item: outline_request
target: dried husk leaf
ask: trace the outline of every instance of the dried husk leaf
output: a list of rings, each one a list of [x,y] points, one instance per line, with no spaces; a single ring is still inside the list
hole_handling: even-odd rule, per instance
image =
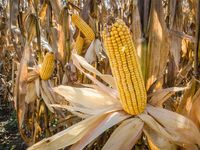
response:
[[[41,81],[43,82],[40,86],[40,90],[41,96],[49,110],[53,113],[54,113],[54,110],[51,105],[52,104],[51,101],[52,98],[50,94],[49,95],[49,91],[48,93],[46,89],[46,85],[47,84],[43,83],[47,81]]]
[[[93,73],[98,76],[107,83],[114,88],[116,88],[115,82],[113,77],[111,75],[103,74],[101,73],[92,66],[89,64],[87,62],[84,58],[76,54],[72,54],[73,58],[73,60],[75,60],[79,62],[81,66],[90,72]]]
[[[148,51],[147,68],[147,83],[146,85],[147,91],[151,85],[157,80],[157,78],[163,75],[167,62],[169,52],[168,35],[166,26],[164,18],[164,14],[163,10],[162,3],[161,1],[152,1],[151,6],[150,13],[149,32]],[[162,83],[161,82],[159,87],[156,88],[161,88]]]
[[[52,8],[55,13],[54,12],[56,20],[59,20],[59,15],[61,11],[62,5],[61,6],[61,1],[59,0],[49,0],[51,4]]]
[[[37,99],[37,95],[35,87],[35,83],[33,82],[29,83],[28,82],[27,88],[27,92],[25,98],[25,102],[28,104],[35,101]]]
[[[46,16],[48,5],[47,1],[45,0],[43,3],[39,12],[39,17],[42,23],[42,25],[44,21]]]
[[[187,88],[184,93],[180,103],[177,109],[177,112],[185,116],[189,116],[189,114],[191,110],[193,103],[193,98],[195,94],[197,85],[197,81],[196,83],[195,79],[192,79],[188,84]]]
[[[149,101],[150,104],[154,106],[158,106],[162,107],[162,104],[170,97],[176,92],[182,91],[186,89],[183,87],[171,87],[173,88],[168,88],[159,90],[155,92],[148,96],[151,96],[151,99]]]
[[[101,91],[90,88],[80,88],[68,86],[64,86],[60,85],[60,86],[54,88],[53,90],[58,94],[62,96],[70,103],[72,103],[72,105],[80,105],[84,107],[82,108],[88,108],[95,111],[97,109],[104,109],[107,107],[113,106],[120,107],[120,102],[107,94]]]
[[[171,14],[170,14],[171,16],[170,29],[175,30],[173,31],[178,31],[182,32],[184,25],[184,17],[183,13],[181,9],[182,9],[180,5],[182,4],[177,1],[172,1],[170,2],[171,4],[170,8]],[[177,69],[179,65],[180,59],[182,40],[180,37],[174,36],[174,34],[170,34],[170,44],[169,42],[170,48],[170,52],[173,56],[175,62],[176,68],[175,70],[177,73],[178,69]]]
[[[66,109],[73,114],[79,116],[81,118],[88,118],[90,116],[100,114],[104,112],[107,113],[113,111],[118,111],[123,109],[119,106],[114,105],[105,107],[106,108],[100,108],[96,109],[86,108],[80,105],[72,105],[74,106],[66,105],[52,104],[51,106],[55,108],[59,108]]]
[[[179,133],[177,134],[179,135],[176,135],[174,129],[173,132],[167,131],[167,129],[163,125],[162,123],[162,127],[158,122],[156,117],[156,120],[152,117],[149,115],[145,114],[141,114],[140,116],[139,114],[139,118],[143,120],[146,124],[149,127],[159,134],[161,136],[162,136],[168,140],[178,145],[187,149],[192,149],[197,150],[197,146],[193,143],[188,142],[186,138],[186,141],[181,140],[185,138],[186,137],[181,137],[184,136]],[[177,127],[178,126],[174,126],[175,130]],[[168,119],[168,124],[170,124],[170,122]],[[159,113],[158,111],[157,113]],[[163,119],[165,119],[164,117]]]
[[[122,111],[118,111],[120,112],[112,112],[108,114],[106,118],[97,124],[95,128],[91,129],[90,132],[87,133],[80,141],[73,145],[70,149],[71,150],[83,149],[86,146],[101,134],[108,129],[122,121],[126,119],[130,116]]]
[[[29,14],[31,15],[27,16],[26,21],[26,27],[27,33],[28,41],[29,45],[30,43],[36,35],[36,20],[37,22],[36,17],[34,14]]]
[[[35,81],[35,90],[38,98],[39,96],[40,98],[40,79],[38,77]]]
[[[124,114],[119,112],[113,112],[115,113],[102,114],[96,115],[88,118],[56,134],[49,138],[43,140],[39,142],[28,148],[28,150],[53,150],[63,148],[71,145],[78,142],[78,141],[82,139],[84,140],[84,136],[86,140],[81,142],[87,143],[91,141],[97,136],[107,129],[123,120],[127,118],[127,115]],[[105,125],[105,121],[109,121],[110,119],[110,123],[106,124]],[[98,125],[102,125],[102,130],[101,127],[101,126]],[[92,134],[91,135],[91,136],[88,135]],[[113,117],[113,121],[112,119]]]
[[[85,71],[81,66],[82,66],[87,70],[90,72],[94,73],[94,74],[99,76],[100,77],[106,82],[112,86],[116,87],[114,79],[111,75],[106,75],[102,74],[92,66],[85,61],[83,57],[80,56],[73,53],[72,56],[73,61],[74,65],[78,68],[78,70],[85,74],[89,79],[93,81],[93,83],[98,85],[102,90],[103,91],[108,94],[115,98],[118,98],[118,94],[116,89],[113,89],[105,85],[90,74],[85,72]],[[81,65],[80,64],[81,62]]]
[[[50,81],[41,80],[41,86],[46,94],[46,95],[51,103],[54,104],[55,103],[55,99],[52,86],[51,85]]]
[[[127,150],[131,150],[141,136],[144,123],[139,119],[137,118],[132,118],[127,120],[126,120],[117,127],[111,135],[110,137],[102,149],[103,150],[119,150],[123,149]]]
[[[192,102],[193,100],[193,102],[190,113],[189,114],[189,119],[190,117],[192,121],[193,119],[193,121],[198,127],[199,129],[200,125],[200,108],[199,110],[200,102],[200,87],[194,96]]]
[[[20,64],[18,71],[17,79],[16,84],[16,97],[15,104],[16,104],[18,119],[19,127],[20,129],[24,120],[24,115],[26,111],[25,103],[25,99],[27,90],[28,72],[28,60],[30,60],[30,50],[27,44],[26,43],[24,51]]]
[[[102,53],[103,49],[101,43],[99,39],[95,39],[94,42],[93,40],[86,52],[85,56],[85,60],[90,64],[94,63],[96,61],[96,57],[98,57],[99,61],[101,59],[101,55],[100,54]]]
[[[178,147],[174,144],[170,142],[170,141],[163,137],[158,133],[154,130],[149,127],[150,126],[145,125],[143,130],[145,134],[147,137],[148,145],[150,149],[151,150],[176,150],[177,148]]]
[[[84,57],[86,61],[90,64],[94,63],[96,60],[95,47],[95,40],[93,41],[92,42],[86,52],[85,57]]]
[[[147,108],[147,112],[155,118],[166,130],[169,133],[173,136],[173,140],[172,141],[181,146],[187,148],[197,148],[195,144],[200,145],[200,133],[198,129],[194,123],[192,121],[185,117],[181,115],[171,111],[169,111],[165,109],[148,106]]]
[[[28,148],[28,150],[53,150],[66,147],[75,143],[78,141],[88,132],[90,128],[92,128],[94,123],[98,122],[104,118],[105,118],[105,115],[102,115],[102,114],[98,116],[94,116],[84,120],[62,131],[50,137],[51,138],[44,139],[41,141]]]

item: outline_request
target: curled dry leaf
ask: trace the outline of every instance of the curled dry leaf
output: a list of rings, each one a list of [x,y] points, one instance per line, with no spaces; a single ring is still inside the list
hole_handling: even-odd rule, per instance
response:
[[[151,128],[149,126],[145,125],[143,130],[144,132],[147,137],[148,144],[151,150],[176,150],[177,148],[177,146],[173,143],[171,142],[167,139],[161,136],[161,135]]]
[[[106,75],[101,73],[92,66],[89,64],[87,62],[84,58],[76,54],[72,53],[72,57],[74,65],[83,73],[91,80],[96,84],[105,92],[109,94],[115,98],[117,98],[117,92],[115,86],[116,88],[116,85],[114,79],[111,75]],[[112,87],[115,89],[109,88],[111,87],[106,86],[101,82],[99,81],[91,75],[90,74],[85,72],[84,69],[86,69],[86,70],[91,72],[98,76]]]
[[[90,132],[88,132],[84,137],[83,136],[81,140],[73,145],[70,150],[75,150],[82,149],[86,146],[92,141],[100,135],[105,131],[115,125],[127,118],[130,117],[130,116],[122,111],[118,111],[120,112],[107,113],[109,114],[97,124],[93,127],[95,128],[91,128]]]
[[[200,108],[199,110],[200,102],[200,87],[196,93],[193,98],[193,102],[189,116],[199,128],[200,126]]]
[[[95,40],[93,40],[86,52],[85,56],[85,60],[90,64],[91,64],[96,61],[95,47]]]
[[[81,142],[83,142],[83,144],[87,143],[92,140],[97,136],[102,133],[111,126],[127,118],[128,116],[124,114],[119,112],[114,112],[116,113],[101,114],[90,117],[78,123],[77,123],[70,127],[56,134],[49,138],[43,140],[39,142],[28,148],[28,150],[36,150],[34,149],[41,150],[53,150],[63,148],[71,145],[77,142],[82,139],[84,140],[85,139],[86,140]],[[110,119],[113,118],[115,119]],[[90,133],[91,131],[91,135]]]
[[[188,86],[187,90],[185,92],[177,109],[177,112],[188,117],[199,127],[200,127],[200,117],[199,119],[200,114],[199,110],[200,110],[198,107],[199,107],[200,99],[200,90],[199,86],[200,84],[194,79],[192,79]]]
[[[200,146],[200,133],[198,129],[194,123],[192,121],[185,117],[174,112],[166,110],[167,109],[158,108],[150,106],[147,107],[147,112],[155,118],[165,129],[173,138],[172,138],[175,143],[183,147],[193,149],[198,149],[196,145]]]
[[[27,33],[28,41],[29,45],[34,38],[35,38],[36,34],[36,22],[37,20],[35,15],[33,14],[29,14],[31,15],[27,16],[26,21],[26,27]]]
[[[39,78],[39,70],[38,70],[34,68],[34,70],[29,72],[28,73],[28,82],[33,82],[37,79]]]
[[[42,80],[41,83],[41,85],[44,91],[48,97],[48,98],[53,105],[55,103],[55,99],[54,101],[55,98],[54,95],[53,90],[49,81],[46,81]]]
[[[183,115],[188,116],[191,110],[193,101],[193,97],[195,94],[197,83],[193,78],[188,84],[187,88],[184,93],[180,103],[177,109],[177,112]]]
[[[54,97],[53,97],[51,92],[53,92],[49,90],[47,82],[49,81],[41,81],[40,89],[41,95],[46,105],[51,112],[54,113],[54,109],[52,108],[51,104],[54,103]]]
[[[51,106],[55,108],[56,110],[56,108],[65,109],[72,113],[73,114],[81,118],[87,118],[91,115],[95,113],[90,111],[92,110],[85,108],[80,107],[76,106],[78,107],[75,106],[73,107],[69,105],[65,105],[55,104],[51,104]]]
[[[150,116],[146,114],[141,114],[140,113],[139,118],[144,121],[145,124],[157,132],[161,135],[170,140],[172,140],[172,138],[170,134],[158,123],[157,123],[155,119]]]
[[[98,117],[94,116],[95,117],[91,117],[72,126],[56,134],[49,138],[45,139],[44,139],[41,141],[28,148],[28,150],[47,150],[53,150],[61,148],[63,148],[72,144],[73,144],[82,138],[89,130],[88,126],[89,127],[92,127],[94,123],[105,117],[106,116],[99,115]],[[77,138],[74,138],[75,137]]]
[[[120,105],[119,101],[115,99],[109,95],[101,91],[89,88],[79,88],[68,86],[64,86],[60,85],[60,86],[54,88],[54,91],[65,98],[70,103],[73,105],[81,106],[84,108],[92,108],[94,112],[99,109],[106,109],[104,108],[114,105],[117,109]]]
[[[162,104],[176,92],[182,91],[186,89],[187,88],[181,87],[173,87],[171,88],[161,89],[155,92],[148,96],[151,96],[151,99],[149,101],[150,104],[154,106],[158,106],[162,107]]]
[[[113,111],[117,111],[121,110],[121,107],[113,106],[108,106],[105,108],[98,109],[84,108],[83,106],[75,105],[74,106],[66,105],[52,104],[51,106],[55,108],[59,108],[66,109],[73,114],[79,116],[81,118],[87,118],[92,115],[95,115],[103,113],[103,112],[106,113]]]
[[[90,72],[95,74],[99,76],[99,77],[107,83],[114,88],[116,88],[115,82],[113,77],[111,75],[103,74],[101,73],[92,66],[88,64],[86,60],[82,57],[76,54],[72,54],[73,56],[73,60],[74,60],[78,61],[81,66]]]
[[[86,52],[85,56],[85,60],[90,64],[94,63],[96,60],[96,55],[100,61],[102,58],[102,54],[101,56],[103,49],[101,43],[99,39],[95,39],[94,42],[93,40]]]
[[[102,150],[119,150],[123,149],[127,150],[131,150],[141,136],[144,123],[139,119],[137,118],[132,118],[124,121],[120,124],[111,135],[107,142],[104,146]]]

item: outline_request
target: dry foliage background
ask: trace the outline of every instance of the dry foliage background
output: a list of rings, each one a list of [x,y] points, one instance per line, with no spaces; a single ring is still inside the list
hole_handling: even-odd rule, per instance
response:
[[[200,23],[200,4],[199,0],[72,0],[15,0],[0,0],[0,78],[1,90],[0,94],[4,100],[14,102],[13,109],[16,109],[20,135],[27,145],[30,146],[45,138],[51,137],[53,135],[68,128],[82,120],[81,115],[85,116],[77,111],[73,113],[63,107],[69,105],[68,101],[64,100],[62,96],[56,94],[53,88],[62,85],[66,85],[74,87],[84,87],[92,83],[87,74],[94,76],[93,82],[97,80],[105,84],[104,76],[100,77],[96,71],[83,66],[86,63],[73,60],[72,55],[76,38],[79,33],[79,29],[74,26],[71,21],[71,15],[79,13],[84,21],[88,23],[95,33],[95,39],[92,43],[84,38],[84,46],[80,55],[90,64],[100,72],[104,74],[111,74],[109,63],[102,41],[102,32],[109,16],[119,18],[125,21],[131,32],[135,46],[137,50],[148,95],[148,103],[156,107],[162,107],[185,116],[193,121],[199,130],[200,124],[200,113],[199,109],[200,99],[199,69],[200,55],[199,47]],[[55,53],[55,68],[52,76],[48,81],[41,80],[38,73],[38,69],[43,60],[46,51]],[[142,134],[134,147],[136,149],[154,149],[154,142],[158,141],[154,132],[149,129],[148,134]],[[120,125],[116,123],[112,128],[108,129],[91,143],[84,148],[86,149],[101,149],[108,139],[113,131]],[[77,61],[82,67],[83,71],[76,69]]]

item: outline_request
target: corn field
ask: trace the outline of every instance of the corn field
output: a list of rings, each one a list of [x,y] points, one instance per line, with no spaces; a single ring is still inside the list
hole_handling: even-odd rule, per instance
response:
[[[200,43],[200,0],[0,0],[0,100],[0,107],[5,100],[10,103],[10,108],[16,112],[16,123],[20,135],[28,150],[54,150],[59,149],[82,150],[182,150],[200,150]]]

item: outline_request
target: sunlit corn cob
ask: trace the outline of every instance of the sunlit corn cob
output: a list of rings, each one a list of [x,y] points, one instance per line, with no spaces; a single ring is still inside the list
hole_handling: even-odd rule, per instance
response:
[[[95,35],[93,31],[89,25],[78,15],[77,14],[73,14],[71,18],[72,19],[72,23],[76,25],[77,27],[84,35],[88,40],[93,41],[95,39]]]
[[[54,61],[55,57],[54,59],[54,54],[50,52],[48,52],[44,57],[44,58],[40,71],[40,76],[42,80],[48,80],[51,76],[53,72],[54,68]]]
[[[147,101],[147,97],[141,70],[138,58],[132,39],[130,32],[128,28],[122,20],[117,20],[113,25],[107,26],[103,33],[104,45],[108,54],[109,59],[110,61],[111,69],[117,85],[117,88],[119,92],[120,99],[123,109],[128,113],[134,115],[138,114],[143,112],[146,106]]]
[[[78,54],[81,54],[83,48],[84,40],[79,34],[77,38],[76,37],[75,48]]]

